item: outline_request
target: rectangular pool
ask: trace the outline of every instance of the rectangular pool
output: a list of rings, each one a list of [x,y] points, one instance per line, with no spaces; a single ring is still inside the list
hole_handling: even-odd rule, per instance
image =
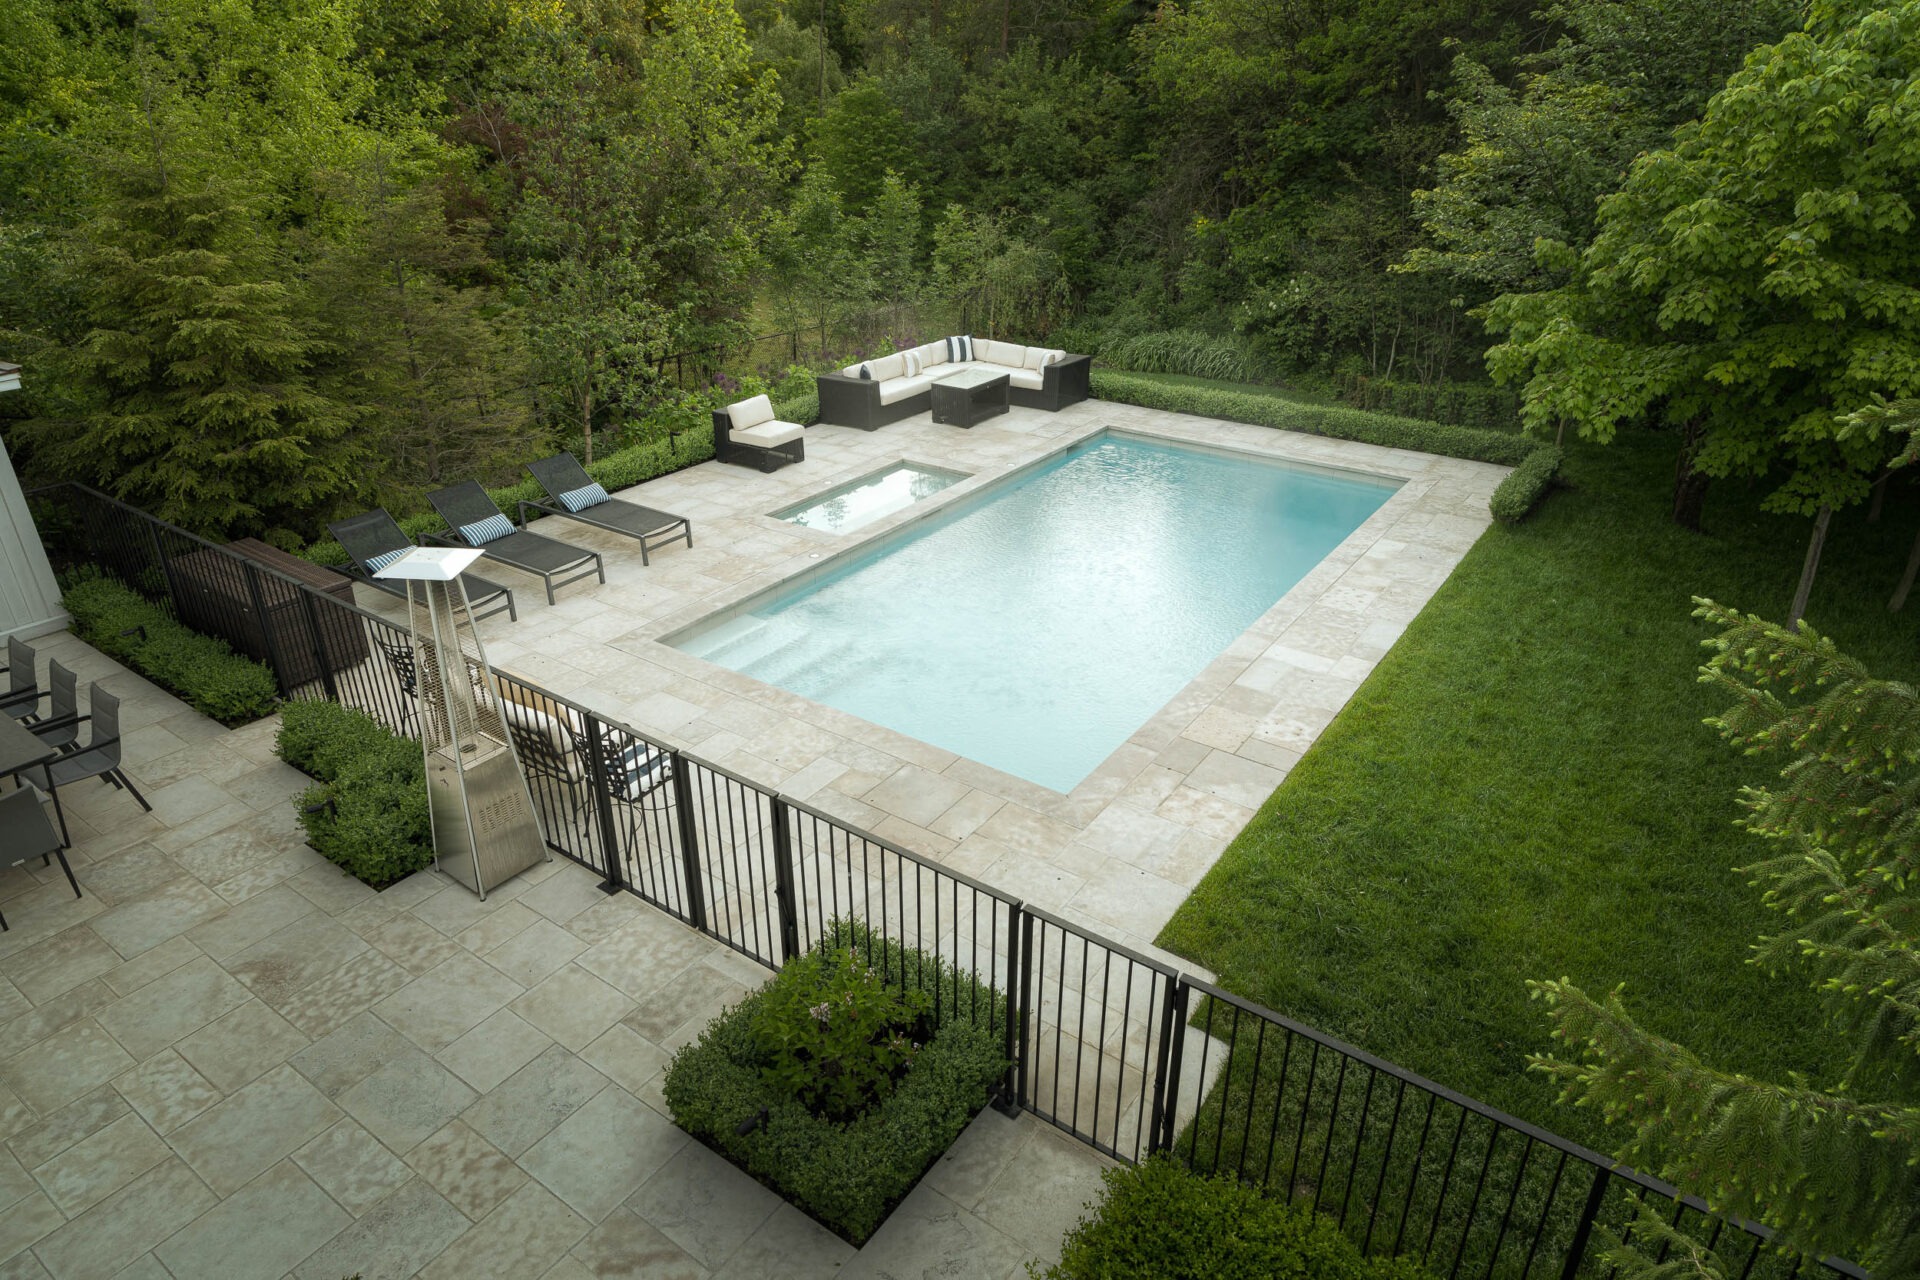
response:
[[[1107,433],[987,489],[848,558],[664,639],[678,649],[1058,791],[1068,792],[1397,491],[1401,481]]]
[[[840,533],[852,531],[908,507],[967,478],[964,473],[899,462],[773,513],[774,517],[795,524]]]

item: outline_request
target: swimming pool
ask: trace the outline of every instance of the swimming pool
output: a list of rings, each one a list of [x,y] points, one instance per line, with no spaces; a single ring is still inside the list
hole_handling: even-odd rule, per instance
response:
[[[850,532],[910,506],[967,478],[964,473],[903,462],[894,464],[772,513],[773,517],[792,523],[839,533]]]
[[[1068,792],[1389,498],[1401,481],[1106,432],[833,564],[663,639],[678,649],[1056,790]]]

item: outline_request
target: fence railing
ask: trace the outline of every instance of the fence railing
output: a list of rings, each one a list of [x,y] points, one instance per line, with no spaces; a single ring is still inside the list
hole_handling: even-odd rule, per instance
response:
[[[1612,1275],[1596,1255],[1596,1227],[1630,1238],[1637,1205],[1658,1204],[1669,1223],[1703,1232],[1741,1280],[1784,1280],[1821,1273],[1865,1280],[1862,1270],[1838,1259],[1806,1260],[1769,1249],[1767,1227],[1717,1218],[1675,1188],[1099,935],[508,673],[499,673],[502,695],[566,727],[567,751],[530,739],[521,752],[552,850],[595,871],[607,891],[626,891],[771,969],[818,944],[836,920],[864,922],[867,945],[915,948],[1007,994],[966,1011],[999,1037],[1009,1064],[998,1105],[1031,1113],[1105,1154],[1130,1163],[1163,1152],[1199,1171],[1224,1173],[1334,1217],[1368,1253],[1414,1256],[1437,1275],[1519,1278]],[[286,699],[329,698],[358,708],[405,736],[415,732],[406,628],[80,486],[63,485],[32,495],[56,565],[96,564],[215,634],[254,636],[249,619],[290,600],[259,632]],[[219,558],[244,604],[199,612],[197,556]],[[958,980],[935,1000],[961,1000]]]

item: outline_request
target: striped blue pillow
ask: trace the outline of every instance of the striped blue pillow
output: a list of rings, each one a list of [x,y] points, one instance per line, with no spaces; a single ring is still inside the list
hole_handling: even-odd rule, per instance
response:
[[[371,573],[377,573],[406,554],[412,548],[402,548],[395,550],[381,553],[368,559],[365,563],[367,571]]]
[[[460,532],[464,540],[471,546],[477,547],[506,536],[514,532],[514,528],[510,520],[502,513],[475,523],[461,526]]]
[[[592,506],[612,500],[602,484],[595,482],[583,487],[565,492],[560,495],[560,502],[571,512],[578,512]]]

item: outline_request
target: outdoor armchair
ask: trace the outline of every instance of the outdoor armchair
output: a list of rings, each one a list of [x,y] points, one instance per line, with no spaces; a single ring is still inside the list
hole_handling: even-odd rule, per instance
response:
[[[528,509],[577,521],[605,531],[634,538],[640,543],[644,565],[650,563],[650,552],[683,539],[689,547],[693,546],[689,519],[608,495],[569,451],[525,465],[549,497],[549,502],[520,501],[517,514],[523,528],[526,524]]]
[[[716,459],[724,463],[757,466],[762,472],[770,472],[784,465],[804,460],[804,427],[776,419],[769,396],[761,395],[712,411]]]
[[[25,785],[0,797],[0,866],[17,866],[34,856],[41,856],[46,866],[56,856],[77,898],[83,896],[65,853],[61,837],[46,814],[44,796],[35,786]],[[7,928],[4,915],[0,913],[0,931]]]
[[[402,600],[409,595],[404,582],[378,578],[373,575],[414,546],[384,507],[329,524],[328,529],[350,557],[350,575]],[[459,579],[475,621],[506,611],[514,621],[517,616],[511,590],[468,572]]]
[[[428,501],[449,527],[450,534],[427,536],[441,545],[470,547],[482,551],[489,559],[542,578],[550,606],[557,588],[595,574],[602,583],[606,582],[600,555],[542,535],[517,529],[478,482],[470,481],[427,494]]]

